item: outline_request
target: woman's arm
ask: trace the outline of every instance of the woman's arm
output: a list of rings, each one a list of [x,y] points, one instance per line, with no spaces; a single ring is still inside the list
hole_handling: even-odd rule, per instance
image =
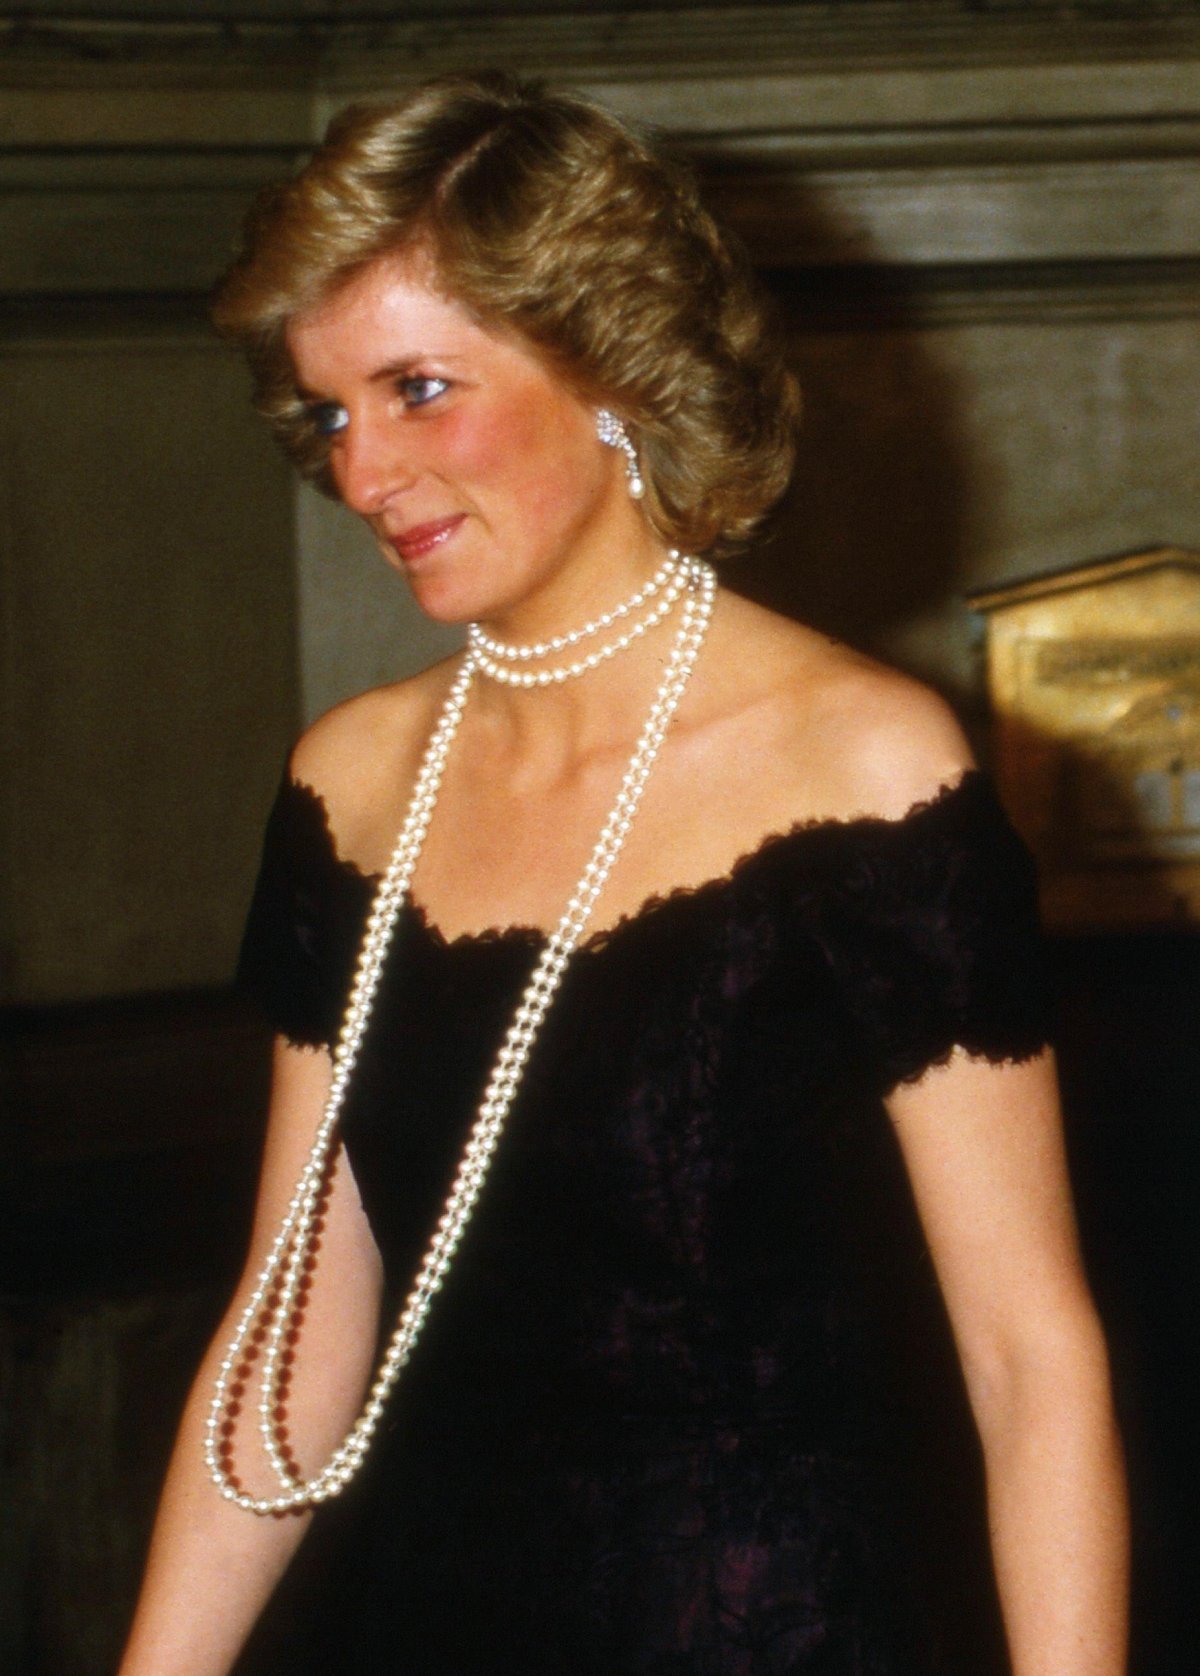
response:
[[[324,1052],[277,1046],[271,1110],[255,1224],[245,1274],[199,1372],[184,1413],[157,1518],[141,1597],[119,1676],[225,1676],[307,1528],[309,1514],[262,1518],[229,1505],[211,1482],[202,1455],[203,1430],[219,1364],[285,1212],[315,1132],[329,1086],[330,1060]],[[381,1265],[344,1153],[335,1168],[313,1289],[307,1302],[289,1401],[290,1440],[303,1470],[310,1473],[322,1464],[356,1418],[376,1346],[381,1285]],[[234,1448],[239,1475],[250,1490],[273,1493],[276,1488],[251,1419],[257,1408],[248,1395]]]
[[[952,1323],[984,1452],[994,1559],[1015,1676],[1120,1676],[1125,1668],[1128,1535],[1122,1457],[1112,1410],[1105,1345],[1082,1270],[1072,1214],[1053,1062],[1049,1054],[1024,1065],[991,1065],[957,1053],[950,1064],[895,1092],[889,1102]]]

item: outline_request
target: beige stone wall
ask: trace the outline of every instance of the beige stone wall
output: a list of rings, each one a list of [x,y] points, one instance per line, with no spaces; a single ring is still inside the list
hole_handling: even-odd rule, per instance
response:
[[[252,188],[300,156],[339,103],[457,63],[495,62],[577,83],[657,127],[696,157],[713,196],[778,286],[809,400],[797,480],[774,542],[744,565],[738,584],[900,661],[949,690],[978,722],[982,712],[977,630],[961,602],[967,590],[1157,542],[1200,546],[1194,390],[1200,385],[1200,23],[1192,6],[1163,4],[1135,22],[1095,8],[971,8],[946,0],[910,6],[708,8],[689,15],[480,16],[297,32],[282,20],[231,34],[206,25],[64,26],[0,38],[0,293],[12,303],[3,356],[4,789],[0,796],[2,999],[38,1001],[220,983],[232,958],[263,804],[291,729],[346,693],[413,668],[448,644],[426,633],[361,538],[335,510],[292,486],[247,417],[237,374],[202,337],[201,304]]]
[[[291,486],[244,413],[244,376],[197,326],[150,332],[133,319],[122,329],[37,330],[0,349],[0,399],[3,403],[4,772],[4,998],[38,1003],[227,982],[253,866],[256,826],[294,721]]]

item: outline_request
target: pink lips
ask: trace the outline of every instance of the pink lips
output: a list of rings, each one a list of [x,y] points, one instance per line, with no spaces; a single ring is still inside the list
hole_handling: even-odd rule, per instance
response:
[[[389,542],[402,560],[407,563],[416,560],[440,546],[454,533],[463,521],[464,516],[460,514],[408,527],[397,534],[388,536]]]

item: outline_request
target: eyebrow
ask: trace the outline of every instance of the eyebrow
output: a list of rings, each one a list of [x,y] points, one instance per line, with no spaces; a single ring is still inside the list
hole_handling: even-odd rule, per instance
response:
[[[425,363],[428,358],[426,354],[414,354],[384,364],[367,375],[367,382],[373,384],[388,382],[411,373]],[[309,403],[319,403],[332,399],[323,396],[297,382],[296,390],[302,401]],[[437,354],[437,360],[448,365],[453,365],[461,361],[463,357],[447,354]]]
[[[383,365],[368,375],[368,383],[387,382],[410,373],[424,361],[424,356],[414,355],[401,358]]]

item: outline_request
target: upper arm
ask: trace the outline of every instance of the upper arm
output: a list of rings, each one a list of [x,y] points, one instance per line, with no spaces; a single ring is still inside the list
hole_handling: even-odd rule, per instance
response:
[[[891,961],[876,987],[886,998],[873,1041],[887,1049],[892,1078],[905,1077],[886,1098],[968,1376],[977,1380],[1038,1339],[1078,1325],[1090,1308],[1075,1232],[1053,1055],[1044,1048],[1045,994],[1033,872],[1026,853],[994,801],[974,797],[975,815],[958,826],[920,827],[922,847],[901,857],[899,827],[895,871],[875,873],[868,959]],[[855,777],[860,805],[895,822],[960,778],[972,764],[970,749],[948,705],[927,689],[891,671],[872,671],[845,695],[855,703],[846,725],[845,772]]]
[[[241,985],[254,995],[276,1031],[270,1103],[253,1226],[245,1268],[222,1332],[227,1339],[256,1288],[311,1153],[331,1087],[332,1063],[329,1049],[353,974],[354,954],[370,899],[370,882],[343,867],[333,847],[325,807],[302,787],[284,785],[272,814],[239,964]],[[377,1343],[383,1266],[345,1149],[338,1144],[329,1165],[312,1271],[294,1327],[298,1333],[288,1396],[288,1425],[303,1468],[319,1467],[353,1422]],[[334,761],[318,737],[327,730],[318,725],[299,745],[292,762],[301,774],[322,760]],[[251,1428],[236,1448],[252,1462],[259,1452]]]
[[[353,957],[370,900],[369,880],[347,884],[331,831],[324,793],[327,785],[355,806],[352,783],[357,763],[377,771],[389,728],[395,731],[393,689],[378,689],[341,704],[313,724],[295,745],[290,762],[292,777],[319,793],[315,814],[310,800],[288,799],[273,812],[242,953],[242,983],[255,994],[276,1031],[267,1130],[246,1275],[266,1258],[311,1150],[332,1083],[331,1043],[353,974]],[[361,1278],[378,1268],[378,1257],[344,1149],[338,1148],[332,1167],[320,1265],[340,1285],[335,1265],[345,1265]]]
[[[289,1392],[289,1426],[302,1467],[309,1473],[319,1468],[353,1421],[368,1378],[377,1340],[383,1278],[381,1260],[345,1150],[338,1146],[328,1180],[312,1282],[298,1324],[294,1377]],[[258,1281],[311,1150],[330,1086],[331,1061],[326,1050],[292,1046],[279,1038],[275,1046],[270,1110],[249,1252],[231,1317],[239,1312]],[[261,1449],[248,1427],[238,1439],[238,1452],[253,1463]],[[260,1477],[261,1468],[247,1475],[251,1484]]]
[[[268,1121],[247,1268],[264,1261],[284,1218],[297,1183],[310,1154],[329,1091],[332,1068],[330,1054],[324,1049],[295,1046],[278,1037],[273,1051],[272,1084]],[[356,1183],[343,1149],[338,1147],[329,1180],[326,1239],[323,1250],[332,1245],[331,1257],[342,1252],[369,1268],[379,1260]]]
[[[1065,1342],[1092,1332],[1094,1320],[1076,1236],[1053,1058],[1048,1050],[1028,1062],[993,1064],[960,1052],[913,1084],[900,1086],[887,1100],[974,1398],[1009,1373],[1022,1358],[1053,1359]]]

